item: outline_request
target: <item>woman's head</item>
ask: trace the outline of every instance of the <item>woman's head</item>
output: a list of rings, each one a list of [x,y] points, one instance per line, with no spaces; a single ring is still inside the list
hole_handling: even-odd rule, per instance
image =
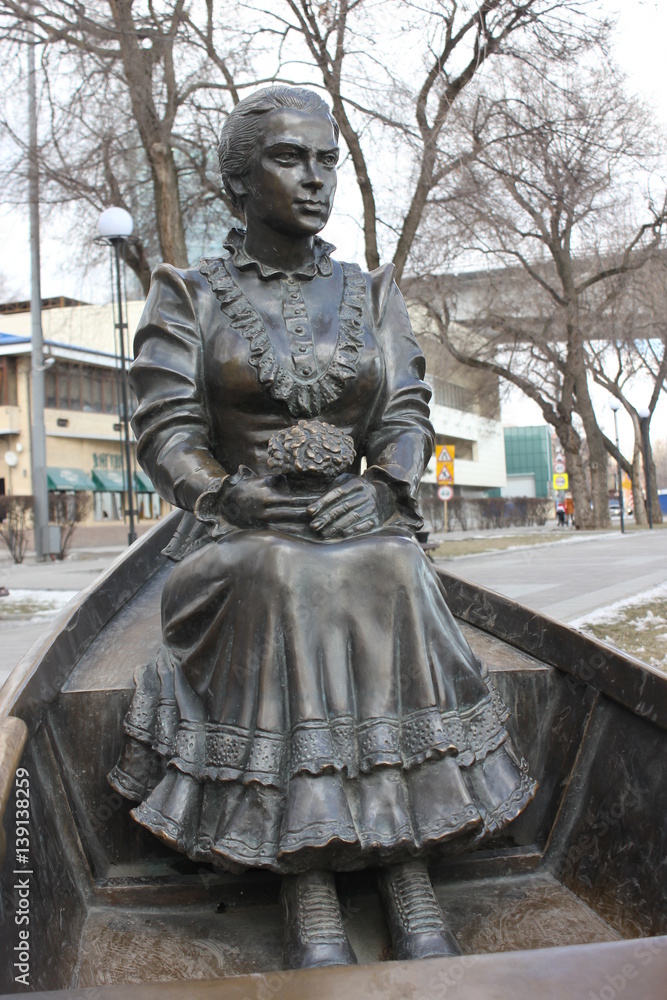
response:
[[[240,195],[232,181],[236,178],[247,178],[252,170],[267,114],[280,109],[291,109],[326,118],[330,122],[336,141],[340,130],[326,102],[315,92],[302,88],[283,86],[261,89],[239,102],[226,119],[221,135],[218,151],[220,167],[224,187],[236,208],[243,210],[244,195]]]

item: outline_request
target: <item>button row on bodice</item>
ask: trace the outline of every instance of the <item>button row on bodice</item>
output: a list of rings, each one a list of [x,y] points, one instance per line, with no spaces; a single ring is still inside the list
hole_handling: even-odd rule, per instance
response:
[[[280,282],[283,316],[289,337],[292,363],[297,376],[309,380],[316,373],[317,367],[315,357],[312,331],[300,285],[292,276]]]

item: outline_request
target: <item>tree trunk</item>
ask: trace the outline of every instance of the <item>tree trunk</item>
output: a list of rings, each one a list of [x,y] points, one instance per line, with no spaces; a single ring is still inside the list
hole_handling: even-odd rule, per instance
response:
[[[147,296],[149,291],[151,278],[151,269],[142,243],[139,239],[136,243],[125,243],[123,248],[125,263],[133,272],[139,281],[141,285],[144,296]]]
[[[651,503],[651,514],[653,524],[662,523],[663,519],[657,489],[657,479],[656,468],[649,443],[647,467],[648,473],[648,489],[650,493]]]
[[[593,512],[591,508],[591,501],[581,454],[581,440],[575,428],[564,422],[556,428],[557,435],[565,453],[570,488],[574,505],[574,515],[576,528],[589,530],[595,527]]]
[[[180,200],[178,177],[171,146],[163,142],[154,142],[147,151],[149,158],[153,177],[158,233],[163,260],[178,267],[188,267],[188,260]]]
[[[172,133],[175,111],[175,81],[167,74],[166,93],[162,118],[155,102],[154,93],[152,54],[140,46],[139,31],[133,17],[132,0],[109,0],[110,10],[118,35],[118,39],[128,92],[141,141],[150,165],[153,183],[158,234],[163,260],[178,267],[187,267],[188,261],[180,200],[178,176],[172,145]],[[165,68],[172,54],[174,38],[164,35],[162,57]]]
[[[593,505],[592,518],[594,528],[611,528],[611,519],[609,509],[608,478],[608,458],[603,436],[599,428],[590,396],[580,328],[578,304],[574,287],[568,287],[573,268],[569,253],[566,259],[566,276],[563,283],[565,289],[570,295],[570,304],[568,309],[569,359],[574,382],[574,395],[576,410],[582,420],[588,448],[591,489],[591,500]]]
[[[589,454],[589,461],[594,524],[596,528],[611,528],[611,519],[609,509],[608,470],[608,455],[596,422],[592,427],[585,427]]]
[[[643,492],[641,486],[641,471],[642,467],[641,458],[641,436],[638,422],[633,418],[633,425],[635,425],[635,438],[632,467],[632,489],[634,512],[634,518],[635,524],[645,527],[648,526],[648,521]]]

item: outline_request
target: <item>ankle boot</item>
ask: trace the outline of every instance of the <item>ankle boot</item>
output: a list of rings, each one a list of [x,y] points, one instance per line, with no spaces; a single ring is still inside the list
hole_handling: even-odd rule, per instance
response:
[[[284,876],[282,884],[281,897],[284,925],[284,937],[283,960],[285,968],[292,969],[320,966],[356,964],[356,957],[345,932],[332,873],[327,871],[315,871],[300,875]]]
[[[407,960],[461,955],[461,951],[454,937],[447,927],[432,887],[426,864],[422,862],[414,861],[381,869],[379,880],[379,891],[392,940],[394,960]]]

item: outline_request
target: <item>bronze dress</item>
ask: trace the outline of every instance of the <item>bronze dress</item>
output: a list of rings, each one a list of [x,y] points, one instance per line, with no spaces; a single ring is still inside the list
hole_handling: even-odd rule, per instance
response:
[[[446,607],[441,584],[410,530],[420,525],[415,496],[432,444],[424,361],[389,266],[366,275],[356,266],[331,260],[331,246],[317,239],[315,261],[296,275],[275,271],[245,255],[242,232],[231,231],[225,257],[203,260],[198,269],[157,268],[136,338],[131,380],[139,401],[134,420],[140,461],[160,494],[188,512],[168,551],[177,562],[165,586],[162,603],[163,643],[156,661],[137,676],[137,689],[125,722],[125,749],[109,780],[118,791],[139,803],[131,813],[137,821],[187,856],[233,871],[254,867],[292,873],[314,868],[346,870],[468,848],[517,817],[536,790],[504,727],[507,713]],[[351,435],[358,455],[349,471],[356,474],[363,455],[369,475],[390,485],[399,501],[399,513],[380,530],[342,540],[323,541],[299,524],[253,530],[236,528],[215,514],[215,499],[226,476],[266,476],[268,438],[301,419],[322,419]]]

